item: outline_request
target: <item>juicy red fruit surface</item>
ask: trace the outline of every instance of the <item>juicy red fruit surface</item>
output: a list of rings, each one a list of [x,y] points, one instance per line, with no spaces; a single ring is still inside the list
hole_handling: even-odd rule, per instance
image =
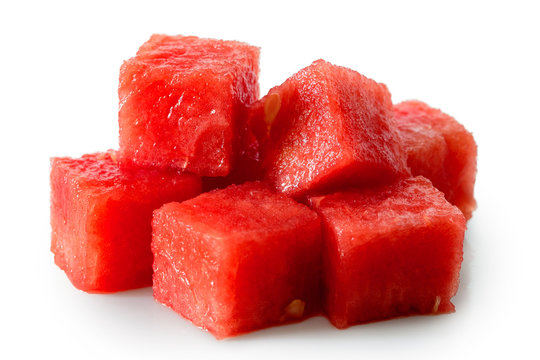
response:
[[[151,285],[152,266],[151,239],[151,217],[154,209],[169,201],[181,201],[199,194],[201,186],[199,177],[189,174],[180,174],[175,171],[166,171],[120,168],[116,162],[116,152],[85,155],[80,158],[51,158],[51,215],[52,237],[51,249],[55,257],[55,262],[66,274],[76,288],[90,292],[112,292]]]
[[[445,200],[443,194],[432,186],[428,179],[416,177],[385,186],[362,190],[353,190],[310,199],[311,204],[321,216],[323,224],[323,256],[324,308],[331,322],[338,328],[344,328],[354,324],[411,314],[447,313],[455,309],[450,301],[458,289],[465,224],[465,219],[460,211]]]
[[[206,193],[185,202],[167,204],[154,212],[152,249],[154,254],[154,296],[156,300],[168,306],[195,324],[208,330],[219,339],[266,327],[299,320],[319,312],[320,272],[320,224],[317,214],[307,207],[284,196],[276,194],[260,183],[247,183],[239,186],[234,185],[222,190]]]
[[[239,145],[245,125],[245,107],[258,98],[259,49],[244,43],[182,36],[153,35],[139,50],[136,56],[123,63],[120,74],[119,99],[120,155],[122,163],[132,163],[140,166],[169,167],[183,169],[203,176],[225,176],[233,169],[239,155]]]
[[[476,207],[476,202],[474,198],[474,187],[476,175],[477,147],[472,134],[452,117],[419,101],[407,101],[396,105],[394,109],[397,126],[408,154],[408,165],[414,175],[421,175],[430,179],[437,188],[444,193],[448,201],[460,208],[466,219],[470,219]]]
[[[281,85],[270,90],[267,96],[260,100],[265,106],[265,112],[255,112],[263,115],[268,127],[268,138],[264,141],[262,164],[266,178],[281,192],[296,197],[315,191],[327,190],[345,185],[354,185],[389,181],[408,172],[406,165],[406,155],[400,145],[400,140],[394,127],[391,98],[386,86],[377,83],[352,70],[320,60],[299,71]]]

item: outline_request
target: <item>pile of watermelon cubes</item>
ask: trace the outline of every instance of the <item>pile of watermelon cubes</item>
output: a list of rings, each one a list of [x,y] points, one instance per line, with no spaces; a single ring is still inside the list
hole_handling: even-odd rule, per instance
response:
[[[476,172],[476,144],[471,134],[452,117],[417,100],[393,105],[388,88],[350,69],[317,60],[259,98],[259,48],[244,43],[184,36],[153,35],[121,68],[119,90],[119,149],[72,158],[51,158],[51,217],[53,258],[76,288],[91,293],[105,293],[152,286],[155,299],[220,339],[272,326],[301,321],[322,314],[337,328],[400,316],[454,312],[451,300],[458,290],[465,226],[476,206],[473,194]]]

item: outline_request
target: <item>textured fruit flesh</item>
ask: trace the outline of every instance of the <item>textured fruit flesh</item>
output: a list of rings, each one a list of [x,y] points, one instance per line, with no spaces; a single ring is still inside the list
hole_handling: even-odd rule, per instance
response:
[[[473,137],[463,126],[450,116],[419,101],[407,101],[396,105],[394,109],[397,126],[401,134],[403,142],[408,154],[408,165],[414,175],[421,175],[430,179],[435,186],[444,193],[448,201],[460,208],[466,219],[470,219],[477,203],[474,198],[474,188],[476,173],[477,146]]]
[[[152,211],[166,202],[183,200],[198,195],[201,188],[200,177],[189,174],[180,174],[175,171],[141,170],[120,168],[116,161],[116,152],[85,155],[79,158],[51,158],[51,200],[52,250],[57,265],[64,270],[75,287],[88,292],[112,292],[151,285],[152,278],[151,227]]]
[[[319,60],[292,76],[281,85],[272,89],[255,107],[255,113],[259,113],[267,127],[268,134],[263,146],[262,164],[266,178],[280,191],[290,196],[299,197],[307,193],[335,188],[345,185],[355,185],[390,181],[398,176],[409,173],[406,167],[406,154],[401,147],[398,134],[394,127],[391,98],[386,86],[377,83],[352,70]]]
[[[297,203],[283,195],[276,194],[260,183],[246,183],[207,193],[182,203],[169,203],[154,212],[152,249],[154,254],[154,296],[156,300],[168,306],[196,325],[208,330],[218,339],[266,327],[303,319],[320,312],[320,255],[321,235],[320,224],[317,214],[306,206]]]
[[[203,176],[226,176],[231,172],[239,155],[239,149],[245,126],[245,107],[257,99],[259,94],[258,79],[259,48],[238,42],[206,39],[194,37],[153,35],[139,50],[136,56],[124,62],[120,72],[119,98],[120,158],[123,165],[133,163],[139,166],[168,167],[186,170]]]
[[[411,314],[428,314],[453,312],[454,307],[450,300],[457,293],[465,227],[465,218],[460,211],[445,200],[444,195],[422,176],[399,181],[394,184],[370,189],[341,192],[326,196],[309,198],[311,205],[321,216],[323,227],[323,256],[324,308],[331,322],[338,328],[344,328],[354,324]]]
[[[233,184],[241,184],[248,181],[254,181],[263,180],[262,160],[261,149],[262,145],[267,139],[268,134],[267,131],[268,128],[265,122],[265,101],[257,101],[246,109],[246,119],[240,142],[240,150],[237,165],[230,174],[224,177],[202,177],[203,191],[210,191],[216,189],[222,189]]]

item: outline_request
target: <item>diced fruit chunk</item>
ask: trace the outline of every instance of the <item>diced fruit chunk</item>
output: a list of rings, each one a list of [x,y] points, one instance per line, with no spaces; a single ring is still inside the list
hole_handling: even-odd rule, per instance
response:
[[[474,187],[476,175],[476,166],[477,148],[473,135],[452,117],[419,101],[406,101],[394,106],[396,122],[408,154],[408,165],[414,175],[423,175],[432,181],[433,185],[445,194],[447,200],[461,209],[467,219],[470,219],[477,203],[474,198]]]
[[[268,130],[268,138],[264,141],[262,164],[266,178],[280,191],[290,196],[299,197],[307,193],[345,186],[389,181],[397,176],[408,173],[406,166],[406,154],[401,147],[399,137],[394,124],[391,97],[385,85],[377,83],[352,70],[318,60],[292,76],[281,85],[270,90],[268,94],[251,108],[252,113],[259,114],[258,127],[264,123]]]
[[[454,307],[450,300],[457,293],[465,227],[465,218],[460,211],[445,200],[444,195],[422,176],[399,181],[395,184],[369,189],[341,192],[326,196],[310,198],[310,202],[320,215],[323,225],[323,256],[324,308],[331,322],[338,328],[344,328],[350,325],[397,316],[417,313],[421,314],[453,312]]]
[[[237,165],[229,175],[224,177],[202,177],[203,192],[218,189],[222,189],[233,184],[241,184],[248,181],[254,181],[263,180],[264,175],[262,171],[261,160],[261,146],[267,137],[267,131],[268,127],[264,121],[264,102],[259,101],[251,105],[247,111],[246,120],[243,124],[242,134],[240,144],[240,150]]]
[[[152,249],[154,254],[154,296],[156,300],[168,306],[196,325],[208,330],[217,338],[224,338],[257,329],[305,318],[320,311],[320,256],[321,234],[319,218],[315,212],[283,195],[274,193],[262,183],[246,183],[207,193],[182,203],[169,203],[154,212]]]
[[[201,188],[200,177],[189,174],[180,174],[174,171],[141,170],[120,168],[116,162],[116,152],[85,155],[78,159],[66,158],[51,158],[51,202],[52,250],[57,265],[64,270],[75,287],[88,292],[111,292],[152,285],[151,221],[153,210],[170,201],[181,201],[199,194]]]
[[[136,56],[124,62],[120,72],[119,99],[120,157],[121,163],[133,163],[140,166],[171,167],[207,176],[225,176],[232,170],[239,155],[240,144],[245,125],[245,107],[256,100],[259,94],[258,79],[259,48],[238,42],[180,36],[153,35],[139,50]]]

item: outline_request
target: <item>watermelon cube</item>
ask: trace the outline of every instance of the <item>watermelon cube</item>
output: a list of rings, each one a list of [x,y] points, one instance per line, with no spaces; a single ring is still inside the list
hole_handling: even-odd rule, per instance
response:
[[[473,135],[452,117],[419,101],[406,101],[394,106],[396,122],[408,155],[408,165],[414,175],[421,175],[431,180],[434,186],[444,193],[448,201],[461,209],[466,219],[470,219],[476,207],[476,202],[474,198],[474,187],[476,175],[476,166],[477,148]]]
[[[226,41],[183,36],[153,35],[139,50],[136,56],[124,62],[120,72],[119,98],[120,160],[122,164],[135,164],[139,166],[171,167],[206,176],[225,176],[233,169],[238,156],[241,139],[245,128],[245,107],[256,100],[259,94],[258,79],[259,48],[235,41]]]
[[[267,140],[267,126],[264,120],[264,101],[257,101],[248,108],[240,143],[240,150],[237,165],[230,174],[224,177],[202,177],[203,191],[210,191],[216,189],[222,189],[233,184],[240,184],[250,181],[262,181],[264,176],[262,166],[261,146]]]
[[[111,292],[147,286],[152,284],[151,224],[152,212],[166,202],[183,200],[200,194],[201,184],[199,176],[168,171],[120,168],[117,163],[115,152],[86,155],[76,159],[68,158],[51,158],[51,200],[52,250],[57,265],[64,270],[75,287],[88,292]]]
[[[422,176],[399,181],[395,184],[360,190],[351,190],[330,195],[309,198],[311,205],[320,214],[323,224],[323,257],[324,309],[330,320],[338,328],[345,328],[350,325],[410,314],[431,314],[452,312],[454,307],[450,300],[457,293],[462,255],[462,250],[466,221],[459,209],[446,201],[443,194]]]
[[[394,125],[391,96],[385,85],[377,83],[350,69],[333,65],[322,60],[318,60],[292,76],[281,85],[271,89],[267,95],[252,107],[252,112],[259,115],[259,123],[266,123],[268,134],[262,149],[262,165],[266,179],[278,190],[290,196],[298,198],[305,194],[339,188],[345,185],[354,185],[387,182],[408,173],[405,151],[401,147],[399,136]]]
[[[156,300],[168,306],[196,325],[206,329],[219,339],[274,325],[300,320],[320,312],[320,261],[321,231],[318,215],[307,207],[283,195],[274,193],[263,184],[257,182],[230,186],[225,189],[212,191],[182,203],[169,203],[154,212],[152,249],[154,254],[154,296]]]

